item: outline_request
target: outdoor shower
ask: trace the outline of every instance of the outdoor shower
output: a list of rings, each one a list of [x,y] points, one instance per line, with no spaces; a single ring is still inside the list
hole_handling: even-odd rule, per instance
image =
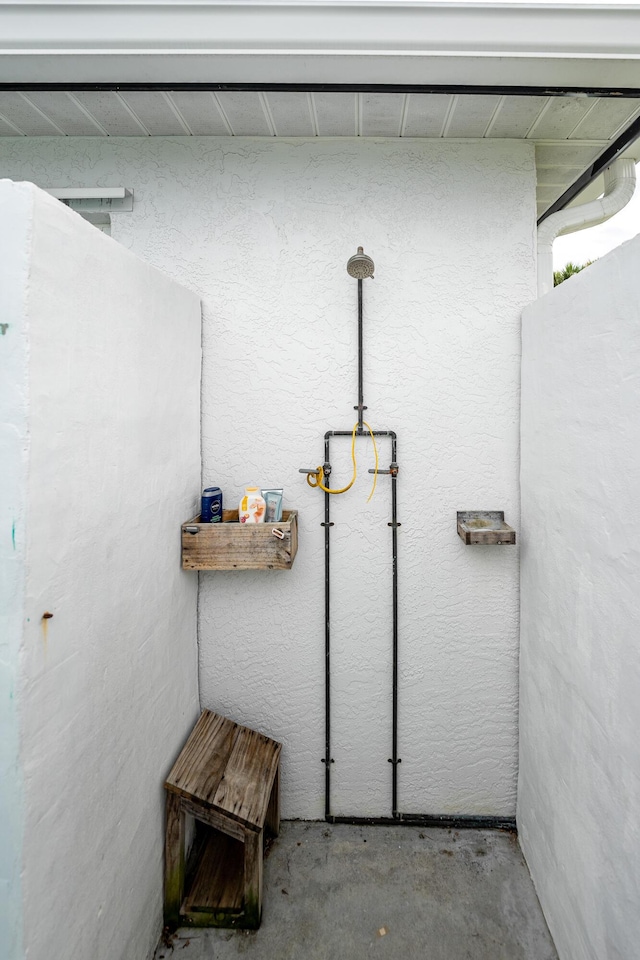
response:
[[[392,737],[390,762],[392,766],[391,803],[393,822],[401,817],[397,810],[397,765],[401,762],[397,755],[397,733],[398,605],[397,544],[397,501],[396,486],[398,471],[396,457],[397,437],[393,430],[374,430],[362,419],[366,408],[363,397],[363,280],[373,278],[374,262],[359,246],[357,252],[347,263],[347,271],[358,283],[358,403],[354,408],[358,414],[358,419],[352,430],[330,430],[324,434],[324,463],[314,469],[301,468],[300,472],[306,474],[309,486],[321,488],[324,493],[324,517],[325,569],[325,756],[321,759],[325,766],[325,818],[332,822],[373,822],[370,818],[336,817],[331,814],[331,765],[334,761],[331,754],[331,628],[330,533],[333,523],[330,517],[331,495],[343,493],[350,489],[358,475],[355,451],[357,437],[370,435],[373,443],[376,467],[369,471],[375,476],[369,500],[375,489],[378,474],[385,474],[391,477],[391,519],[388,524],[391,529],[393,611],[392,618],[393,668],[392,693]],[[353,475],[349,485],[332,490],[328,485],[331,474],[330,449],[331,438],[350,437]],[[386,438],[391,440],[391,461],[388,469],[379,469],[376,438]]]
[[[513,829],[513,819],[506,817],[445,814],[403,813],[398,811],[398,766],[402,761],[398,754],[398,529],[401,525],[397,518],[397,483],[399,467],[397,460],[397,436],[395,431],[372,429],[363,417],[366,408],[363,395],[363,280],[374,277],[374,261],[359,246],[357,253],[348,260],[347,271],[358,282],[358,402],[354,407],[359,418],[351,430],[328,430],[324,436],[324,463],[316,468],[301,468],[299,472],[307,475],[308,485],[324,492],[324,527],[325,631],[325,751],[321,761],[325,766],[325,820],[334,823],[369,824],[396,824],[463,827],[498,827]],[[331,752],[331,529],[335,525],[331,520],[330,504],[332,495],[346,493],[353,485],[357,476],[356,449],[357,437],[370,436],[374,445],[376,467],[368,471],[375,476],[369,500],[373,494],[378,474],[390,477],[390,519],[387,524],[391,533],[392,579],[392,616],[391,620],[392,668],[391,688],[392,706],[391,755],[388,759],[391,769],[391,817],[334,816],[331,812],[331,766],[334,762]],[[352,480],[345,486],[335,489],[330,486],[331,466],[330,455],[331,439],[341,437],[351,438]],[[379,469],[376,438],[389,438],[391,458],[387,469]]]

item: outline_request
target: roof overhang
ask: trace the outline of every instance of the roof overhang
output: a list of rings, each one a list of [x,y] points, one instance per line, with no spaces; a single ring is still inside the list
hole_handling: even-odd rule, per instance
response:
[[[368,92],[456,96],[499,96],[503,102],[519,97],[630,99],[631,111],[640,97],[640,3],[549,2],[401,0],[111,0],[0,0],[0,91],[59,90],[166,90],[352,91],[363,97]],[[575,139],[543,144],[539,168],[540,211],[544,217],[572,202],[618,156],[636,156],[640,118],[636,112],[614,136],[598,128],[574,157]],[[566,180],[556,173],[564,164]],[[46,124],[46,111],[36,108]]]
[[[9,83],[208,83],[329,83],[352,84],[504,86],[638,88],[640,65],[640,3],[595,3],[433,2],[429,0],[192,0],[180,3],[169,0],[67,0],[66,4],[45,0],[0,0],[0,82]]]

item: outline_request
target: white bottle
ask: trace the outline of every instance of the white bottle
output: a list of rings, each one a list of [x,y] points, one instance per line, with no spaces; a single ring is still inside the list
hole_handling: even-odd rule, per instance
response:
[[[266,503],[260,493],[260,488],[251,486],[245,488],[245,494],[241,500],[239,506],[239,523],[260,523],[264,522],[266,509]]]

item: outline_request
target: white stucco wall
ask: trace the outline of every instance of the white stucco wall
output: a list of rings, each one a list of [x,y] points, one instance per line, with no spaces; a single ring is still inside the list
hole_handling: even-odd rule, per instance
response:
[[[640,938],[640,698],[639,624],[640,526],[637,509],[640,438],[640,283],[638,277],[639,237],[620,247],[525,310],[523,324],[522,439],[522,628],[520,732],[521,752],[518,809],[520,839],[561,960],[636,960]]]
[[[0,167],[6,175],[51,185],[123,185],[135,189],[134,213],[112,216],[112,237],[201,294],[204,306],[203,422],[204,481],[221,485],[231,507],[248,482],[285,486],[287,505],[300,510],[300,552],[291,573],[204,573],[200,579],[200,677],[203,704],[283,740],[283,815],[309,818],[323,816],[323,708],[324,632],[322,499],[297,471],[322,461],[324,430],[353,426],[357,399],[356,283],[346,275],[346,260],[361,243],[377,262],[376,279],[365,283],[365,401],[373,427],[396,429],[399,438],[400,708],[400,809],[409,812],[514,814],[517,742],[518,548],[465,548],[456,535],[456,509],[501,509],[518,529],[518,418],[520,310],[534,295],[534,156],[530,143],[493,141],[252,140],[191,138],[97,141],[64,139],[1,142]],[[334,784],[334,814],[390,814],[391,634],[388,481],[381,477],[375,499],[366,507],[372,455],[359,443],[361,478],[353,491],[333,504]],[[334,443],[334,482],[350,475],[347,440]],[[383,466],[389,462],[389,445],[382,445]]]
[[[26,483],[28,454],[28,405],[26,297],[31,227],[30,187],[17,188],[0,183],[0,353],[0,464],[0,686],[0,955],[8,960],[19,960],[22,956],[22,902],[21,879],[24,804],[22,775],[19,752],[19,732],[16,693],[20,647],[24,614],[25,521],[27,501]]]
[[[151,955],[162,925],[163,780],[198,713],[196,621],[196,582],[180,569],[178,524],[195,503],[200,476],[199,400],[200,386],[200,304],[196,295],[178,286],[48,196],[29,186],[3,183],[3,194],[16,192],[23,202],[22,220],[1,222],[15,243],[31,217],[27,268],[11,279],[18,290],[26,290],[27,366],[15,372],[15,391],[27,380],[29,449],[25,509],[18,536],[27,542],[23,563],[24,618],[21,622],[20,667],[15,699],[18,707],[23,798],[22,883],[25,955],[31,960],[130,960]]]

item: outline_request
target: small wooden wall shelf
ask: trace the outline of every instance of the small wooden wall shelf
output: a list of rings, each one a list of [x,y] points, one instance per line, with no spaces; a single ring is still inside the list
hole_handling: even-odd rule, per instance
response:
[[[504,521],[504,511],[458,511],[457,516],[457,533],[466,545],[481,544],[487,545],[494,544],[501,545],[516,544],[516,531]]]
[[[200,515],[182,525],[182,568],[190,570],[250,570],[291,569],[298,547],[298,512],[283,510],[283,521],[271,523],[245,524],[238,523],[238,511],[223,511],[223,523],[200,523]],[[283,536],[274,535],[274,530],[279,531]]]

